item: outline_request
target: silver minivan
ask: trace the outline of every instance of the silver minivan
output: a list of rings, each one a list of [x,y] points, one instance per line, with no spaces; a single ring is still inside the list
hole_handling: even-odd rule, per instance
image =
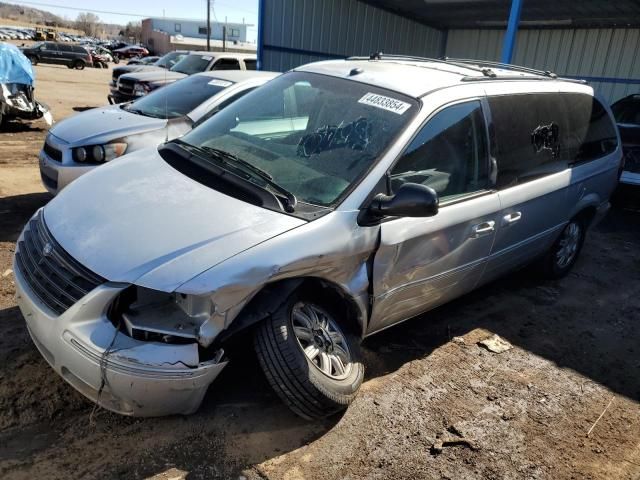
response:
[[[358,349],[361,339],[433,308],[534,260],[544,275],[559,279],[574,266],[589,227],[606,214],[621,162],[620,140],[609,110],[586,84],[558,79],[552,74],[482,62],[379,56],[315,63],[294,69],[251,92],[177,140],[137,152],[82,177],[34,215],[21,234],[15,256],[17,299],[34,342],[55,371],[90,399],[117,413],[147,416],[195,412],[209,386],[232,357],[251,347],[238,340],[252,334],[259,363],[273,388],[292,410],[304,418],[322,417],[343,409],[354,399],[365,372]]]

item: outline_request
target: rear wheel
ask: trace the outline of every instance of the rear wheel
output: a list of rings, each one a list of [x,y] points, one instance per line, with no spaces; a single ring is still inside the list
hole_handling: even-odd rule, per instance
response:
[[[326,417],[344,409],[353,401],[364,378],[364,368],[360,359],[358,339],[344,330],[331,310],[320,302],[295,293],[277,312],[260,324],[255,333],[255,347],[260,364],[271,386],[289,408],[303,418],[314,419]]]
[[[586,231],[586,222],[579,217],[573,217],[564,228],[559,237],[545,256],[542,266],[544,275],[549,278],[556,279],[561,278],[568,274],[575,263],[578,257],[585,239]]]

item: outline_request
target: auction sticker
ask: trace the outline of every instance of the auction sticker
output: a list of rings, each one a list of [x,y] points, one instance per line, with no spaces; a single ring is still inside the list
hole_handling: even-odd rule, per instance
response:
[[[383,109],[401,115],[405,113],[411,106],[411,104],[389,97],[372,93],[367,93],[357,102],[367,105]]]

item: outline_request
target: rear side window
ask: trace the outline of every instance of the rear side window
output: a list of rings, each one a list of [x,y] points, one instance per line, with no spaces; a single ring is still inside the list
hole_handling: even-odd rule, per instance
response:
[[[59,44],[58,45],[58,49],[63,52],[73,52],[74,50],[72,46],[71,45]]]
[[[240,70],[240,65],[238,59],[226,59],[224,58],[217,61],[214,65],[213,70]]]
[[[245,67],[248,70],[257,70],[257,61],[254,59],[244,59]]]
[[[619,101],[612,105],[612,111],[617,123],[636,125],[640,125],[640,96],[634,96],[632,97],[626,98]]]
[[[447,107],[433,116],[421,130],[391,171],[391,188],[394,193],[403,183],[417,183],[431,187],[438,193],[441,199],[448,200],[488,188],[488,166],[486,129],[480,101],[473,101]]]
[[[497,163],[497,188],[507,188],[559,172],[575,164],[600,158],[614,151],[617,145],[617,140],[615,127],[606,111],[598,100],[588,95],[580,94],[541,93],[532,94],[488,97],[492,115],[492,153]]]
[[[77,53],[86,54],[88,53],[87,50],[82,47],[78,46],[72,46],[73,51],[74,51]]]

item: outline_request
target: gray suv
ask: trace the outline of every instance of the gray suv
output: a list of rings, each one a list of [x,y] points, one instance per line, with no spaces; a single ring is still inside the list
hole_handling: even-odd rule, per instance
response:
[[[33,65],[40,63],[55,64],[66,65],[68,68],[83,69],[87,66],[92,66],[92,59],[90,54],[84,47],[77,45],[71,45],[67,43],[45,42],[40,42],[26,48],[22,48],[22,52],[30,60]]]
[[[546,277],[561,278],[574,266],[589,229],[608,211],[609,197],[616,185],[622,156],[619,137],[609,109],[599,101],[589,85],[517,67],[479,62],[378,56],[315,63],[296,68],[249,93],[180,138],[151,149],[141,150],[78,179],[30,219],[19,239],[14,264],[18,302],[36,346],[55,371],[86,396],[106,408],[129,416],[195,412],[209,386],[230,360],[252,346],[241,340],[251,338],[260,364],[273,389],[294,412],[307,419],[326,416],[345,408],[354,398],[365,376],[358,345],[362,339],[449,301],[532,261]]]

